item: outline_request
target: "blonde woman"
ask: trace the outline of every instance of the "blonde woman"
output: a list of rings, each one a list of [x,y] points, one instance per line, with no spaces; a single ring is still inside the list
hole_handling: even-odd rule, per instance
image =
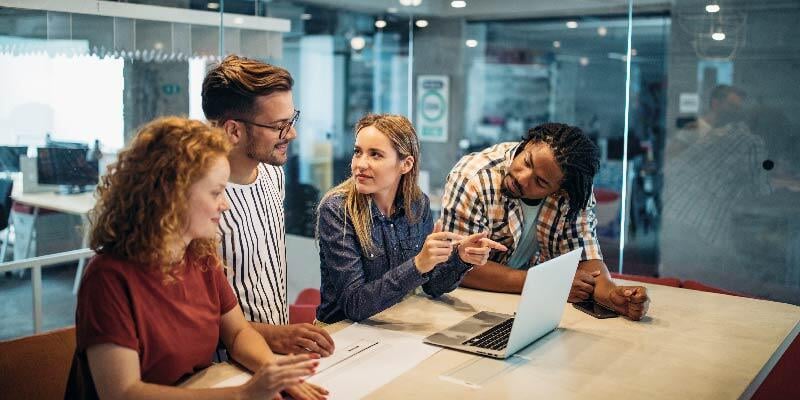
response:
[[[142,129],[127,149],[122,152],[98,188],[98,202],[93,215],[91,247],[99,254],[89,262],[78,296],[76,319],[77,346],[66,394],[67,399],[205,399],[274,398],[282,390],[302,383],[302,376],[312,373],[317,363],[312,355],[277,358],[262,338],[245,319],[234,294],[223,273],[216,242],[217,228],[221,214],[229,206],[223,194],[230,171],[227,158],[230,145],[223,132],[196,121],[170,117],[153,121]],[[209,365],[221,339],[232,358],[255,373],[249,382],[239,387],[195,390],[172,387],[183,378]]]
[[[352,176],[326,194],[320,204],[317,227],[320,251],[322,301],[317,311],[317,319],[327,324],[346,319],[357,321],[364,320],[399,302],[407,294],[420,285],[428,295],[436,297],[455,289],[464,275],[472,266],[485,264],[492,249],[506,251],[505,247],[486,238],[486,232],[465,237],[442,230],[433,224],[428,198],[417,186],[419,151],[419,144],[414,128],[404,116],[371,114],[362,118],[355,126],[356,136],[351,166]]]

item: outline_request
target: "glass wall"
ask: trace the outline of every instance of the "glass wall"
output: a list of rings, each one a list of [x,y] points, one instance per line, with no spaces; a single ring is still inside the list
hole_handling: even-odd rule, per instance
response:
[[[660,222],[657,226],[659,262],[658,275],[677,277],[756,297],[800,304],[800,229],[797,221],[800,205],[800,116],[796,113],[800,100],[796,85],[799,79],[800,45],[795,39],[800,31],[795,21],[800,17],[800,2],[779,0],[751,1],[730,0],[722,1],[676,0],[670,11],[671,27],[666,47],[668,61],[661,87],[665,96],[666,120],[663,127],[641,120],[643,129],[664,133],[655,141],[654,164],[649,169],[655,177],[655,196]],[[631,86],[632,96],[640,106],[646,105]],[[643,38],[633,29],[633,42]]]
[[[82,248],[86,225],[85,212],[64,213],[33,205],[32,199],[53,194],[63,182],[44,179],[48,172],[37,163],[40,147],[67,147],[76,149],[102,172],[142,124],[162,115],[183,115],[203,120],[199,87],[208,67],[225,55],[234,53],[286,67],[295,77],[294,99],[302,114],[287,166],[287,232],[313,237],[314,210],[321,194],[348,175],[353,140],[352,127],[362,114],[373,111],[408,114],[409,17],[401,13],[378,13],[319,6],[290,1],[147,1],[120,1],[120,9],[104,1],[92,12],[35,0],[20,8],[18,1],[7,7],[0,1],[0,90],[9,95],[0,96],[0,153],[3,182],[13,182],[14,211],[9,213],[11,225],[0,232],[5,262]],[[0,275],[0,320],[0,339],[33,333],[30,272]],[[43,269],[43,330],[73,324],[75,300],[73,292],[76,262]],[[93,203],[90,192],[55,198],[88,209]],[[3,209],[7,210],[13,201],[4,196]],[[76,168],[72,175],[87,172]]]

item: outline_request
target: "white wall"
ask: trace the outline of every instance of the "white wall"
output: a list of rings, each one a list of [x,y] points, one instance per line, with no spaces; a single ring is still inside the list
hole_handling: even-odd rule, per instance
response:
[[[287,235],[286,240],[288,279],[288,299],[290,304],[294,302],[300,291],[305,288],[320,288],[321,278],[319,256],[317,243],[314,239],[295,235]]]

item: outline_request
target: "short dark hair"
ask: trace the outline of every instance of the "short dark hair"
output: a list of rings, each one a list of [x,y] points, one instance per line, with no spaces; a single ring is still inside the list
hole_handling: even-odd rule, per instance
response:
[[[259,61],[229,54],[223,61],[208,72],[202,84],[202,108],[207,119],[222,122],[230,119],[245,118],[250,118],[253,111],[256,98],[282,91],[291,91],[293,84],[293,80],[289,72],[283,68],[264,63]]]
[[[742,90],[735,87],[728,85],[722,84],[714,87],[711,92],[709,102],[709,107],[713,101],[718,101],[716,102],[724,101],[732,94],[736,95],[742,98],[746,98],[746,93]]]
[[[578,213],[588,205],[592,192],[593,179],[599,168],[599,151],[597,146],[584,134],[580,128],[560,123],[545,123],[530,129],[527,134],[522,140],[522,146],[526,146],[528,142],[537,143],[544,143],[550,146],[554,154],[556,162],[562,170],[564,177],[560,187],[567,193],[570,208],[567,215],[568,219],[572,220],[576,218]]]

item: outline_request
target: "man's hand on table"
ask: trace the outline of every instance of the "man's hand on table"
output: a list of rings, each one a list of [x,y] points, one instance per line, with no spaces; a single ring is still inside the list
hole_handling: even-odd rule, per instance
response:
[[[601,273],[598,271],[588,272],[579,268],[576,273],[569,293],[568,302],[572,303],[579,302],[591,299],[594,291],[596,282],[595,278]]]
[[[600,303],[608,306],[612,306],[613,310],[627,317],[632,320],[637,321],[646,315],[649,305],[650,300],[647,294],[646,288],[641,286],[614,286],[609,293],[607,302]]]
[[[316,353],[323,357],[333,354],[335,348],[333,339],[325,330],[312,324],[306,323],[301,324],[279,325],[272,326],[265,337],[269,346],[274,352],[282,354],[293,354],[309,352]]]

